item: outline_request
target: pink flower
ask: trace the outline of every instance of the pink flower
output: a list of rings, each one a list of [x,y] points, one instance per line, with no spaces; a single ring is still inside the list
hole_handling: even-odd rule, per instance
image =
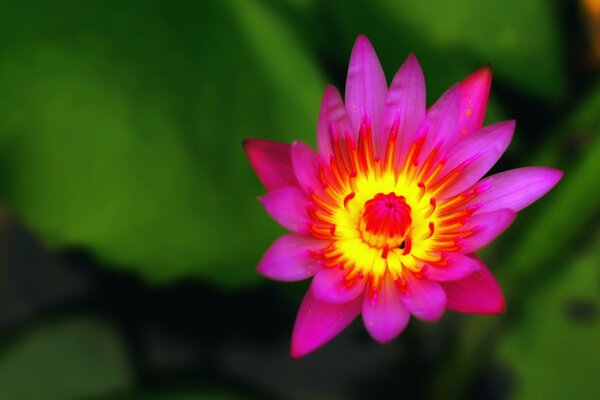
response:
[[[417,59],[411,54],[395,75],[389,88],[377,57],[368,39],[361,35],[355,43],[350,60],[344,102],[336,88],[328,85],[323,96],[317,127],[318,153],[302,142],[287,144],[255,139],[245,140],[244,146],[253,168],[268,191],[261,201],[269,215],[291,232],[277,239],[264,255],[258,267],[260,273],[275,280],[294,281],[314,277],[299,311],[294,328],[291,351],[293,357],[303,356],[332,339],[361,313],[365,328],[375,340],[385,343],[400,335],[412,315],[424,321],[437,321],[446,309],[464,313],[491,314],[504,311],[505,303],[500,287],[487,267],[474,254],[505,230],[513,221],[517,212],[543,196],[562,178],[562,171],[543,167],[518,168],[483,178],[508,147],[515,127],[513,120],[482,127],[491,81],[491,69],[482,68],[451,88],[430,108],[426,110],[424,77]]]

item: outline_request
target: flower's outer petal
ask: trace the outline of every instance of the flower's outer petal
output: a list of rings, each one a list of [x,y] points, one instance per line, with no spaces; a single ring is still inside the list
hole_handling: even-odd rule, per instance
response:
[[[440,155],[444,151],[446,147],[451,141],[455,132],[460,108],[460,94],[459,85],[455,84],[444,93],[427,111],[426,116],[420,126],[415,140],[419,140],[420,136],[424,134],[426,139],[418,157],[421,162],[425,160],[436,146],[440,146]]]
[[[466,277],[456,281],[444,282],[441,284],[447,296],[446,308],[453,311],[465,313],[486,314],[494,314],[503,312],[506,308],[504,296],[498,283],[492,274],[483,262],[475,258],[480,265],[479,270]]]
[[[280,281],[297,281],[306,279],[312,276],[318,271],[320,267],[317,261],[311,253],[320,251],[327,246],[328,242],[321,240],[315,239],[309,236],[294,234],[293,233],[282,236],[275,241],[264,254],[257,268],[258,272],[269,278]]]
[[[382,128],[380,133],[381,139],[382,149],[385,150],[388,137],[395,123],[397,124],[398,134],[398,159],[404,159],[421,123],[425,116],[426,108],[426,98],[425,81],[421,67],[416,57],[411,53],[402,66],[397,72],[393,79],[389,90],[387,94],[382,115]]]
[[[369,40],[365,36],[360,35],[355,42],[350,59],[346,83],[345,98],[345,104],[354,132],[359,132],[363,117],[363,113],[370,117],[373,132],[380,132],[381,126],[381,115],[387,91],[387,85],[385,76],[377,56]]]
[[[391,278],[387,275],[381,282],[377,296],[373,296],[365,295],[362,308],[362,316],[365,327],[371,336],[380,343],[386,343],[398,336],[404,329],[408,323],[410,314],[404,306],[400,296],[400,292]]]
[[[298,141],[294,141],[291,146],[291,155],[293,170],[298,181],[303,190],[310,196],[314,193],[322,193],[323,189],[322,182],[320,178],[319,165],[319,159],[317,154],[310,146]]]
[[[503,208],[507,208],[517,212],[531,204],[543,196],[557,184],[563,176],[563,172],[558,170],[546,167],[525,167],[511,170],[492,175],[482,181],[477,187],[486,188],[472,201],[481,205],[479,213],[490,212]]]
[[[291,354],[294,358],[301,357],[315,350],[330,340],[345,328],[357,317],[360,312],[363,298],[359,297],[350,302],[340,304],[323,302],[315,298],[311,290],[308,290],[301,305],[296,319],[292,337]]]
[[[333,85],[328,85],[324,93],[321,104],[320,112],[317,125],[317,137],[319,153],[327,162],[332,154],[332,136],[334,132],[341,138],[345,137],[345,131],[353,135],[353,129],[347,114],[345,106],[339,91]]]
[[[249,160],[259,179],[268,190],[274,189],[287,186],[298,186],[298,182],[295,176],[292,165],[290,145],[274,141],[255,139],[246,139],[243,143],[244,148]]]
[[[299,233],[307,233],[309,220],[307,209],[309,201],[307,197],[301,189],[294,187],[285,187],[269,191],[266,195],[259,198],[269,215],[283,227],[291,231]]]
[[[427,278],[438,282],[445,281],[451,281],[459,279],[471,274],[479,269],[479,263],[472,258],[460,253],[452,253],[445,256],[446,265],[442,266],[437,266],[429,265],[427,271]]]
[[[507,209],[501,209],[493,212],[481,214],[474,214],[462,228],[466,231],[472,230],[474,232],[471,236],[467,236],[459,240],[459,251],[464,254],[475,252],[488,244],[509,227],[517,215],[514,211]]]
[[[405,272],[404,277],[407,282],[407,288],[401,294],[401,298],[406,308],[417,318],[427,321],[435,321],[439,319],[444,312],[446,301],[446,295],[439,283],[428,279],[422,279],[415,277],[411,272]]]
[[[492,72],[491,68],[486,66],[479,69],[462,81],[459,85],[461,95],[460,108],[460,114],[457,126],[457,134],[462,136],[474,133],[482,127],[484,120],[492,78]]]
[[[347,281],[344,275],[344,271],[335,267],[327,267],[320,270],[313,279],[310,289],[315,297],[321,301],[335,303],[345,303],[354,299],[363,293],[366,279],[355,278]]]
[[[489,171],[507,149],[511,141],[515,126],[515,121],[506,121],[493,124],[486,127],[458,142],[449,149],[449,157],[444,168],[441,173],[441,177],[448,173],[452,173],[455,168],[462,169],[457,179],[444,191],[443,195],[447,198],[462,192],[470,187]]]

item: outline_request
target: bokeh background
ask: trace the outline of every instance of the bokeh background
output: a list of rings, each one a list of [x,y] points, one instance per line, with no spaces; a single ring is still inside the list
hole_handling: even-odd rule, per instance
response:
[[[600,399],[600,129],[600,3],[594,0],[395,1],[289,0],[154,1],[5,0],[0,7],[0,400],[230,399],[354,399],[391,397],[409,399]],[[494,78],[487,122],[517,119],[516,138],[494,171],[529,165],[547,165],[565,170],[565,178],[551,194],[525,211],[501,238],[480,254],[496,274],[507,295],[508,309],[504,316],[486,317],[448,313],[435,325],[414,320],[400,338],[383,347],[369,339],[359,320],[327,346],[305,359],[291,361],[288,350],[293,319],[308,282],[289,284],[270,282],[254,273],[262,252],[283,231],[266,216],[256,199],[264,192],[242,152],[241,140],[248,137],[314,142],[319,101],[327,81],[343,89],[351,46],[360,32],[371,38],[389,79],[411,51],[420,59],[426,76],[429,105],[448,87],[487,62],[493,66]]]

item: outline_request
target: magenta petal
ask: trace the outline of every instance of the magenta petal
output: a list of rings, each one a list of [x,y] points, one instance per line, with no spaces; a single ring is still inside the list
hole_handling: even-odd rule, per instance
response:
[[[290,145],[273,141],[254,139],[248,139],[243,142],[244,148],[252,166],[256,173],[259,179],[268,190],[274,189],[287,186],[299,186],[293,170],[291,159]]]
[[[451,281],[459,279],[471,274],[479,269],[479,263],[472,258],[466,255],[458,253],[452,253],[446,256],[446,265],[442,266],[428,266],[427,273],[427,278],[436,281]]]
[[[450,142],[456,129],[456,125],[460,108],[460,93],[458,83],[446,91],[427,111],[426,116],[421,125],[417,136],[425,134],[426,138],[421,154],[426,156],[430,154],[434,147],[439,145],[443,148]]]
[[[319,173],[319,161],[317,153],[309,146],[299,141],[294,141],[291,146],[291,155],[293,170],[300,185],[308,195],[315,193],[321,193],[323,189]]]
[[[357,298],[350,302],[341,304],[322,302],[314,297],[310,289],[306,294],[300,308],[296,319],[292,337],[291,353],[292,357],[297,358],[305,355],[315,350],[330,340],[345,328],[357,317],[360,312],[362,303],[362,298]]]
[[[447,297],[446,307],[450,310],[464,313],[487,314],[496,314],[504,311],[506,307],[504,297],[500,287],[496,280],[484,263],[477,259],[480,266],[478,271],[462,279],[455,281],[442,283],[442,286],[446,293]]]
[[[398,159],[404,159],[413,141],[419,126],[425,116],[426,108],[426,94],[424,77],[422,70],[416,57],[411,53],[402,66],[397,72],[393,79],[385,101],[382,116],[382,129],[380,133],[382,146],[382,149],[385,149],[388,137],[393,127],[398,131]],[[396,121],[397,127],[393,126]]]
[[[378,295],[375,297],[365,295],[362,308],[362,316],[364,324],[367,330],[373,338],[381,343],[386,343],[398,336],[405,328],[409,320],[410,314],[403,304],[400,295],[399,291],[390,277],[386,276],[382,281],[380,286]]]
[[[482,214],[476,214],[470,218],[463,228],[467,231],[471,230],[475,233],[471,235],[459,240],[460,252],[465,254],[474,252],[487,245],[505,230],[507,229],[514,220],[517,214],[514,211],[507,209],[501,209],[493,212]]]
[[[408,272],[403,275],[408,285],[406,290],[401,294],[401,298],[406,308],[417,318],[427,321],[435,321],[439,319],[444,312],[446,301],[446,295],[440,284],[434,281],[426,279],[422,279],[415,277],[412,273]]]
[[[269,278],[280,281],[299,281],[311,277],[318,271],[320,267],[317,261],[310,253],[317,252],[327,246],[328,242],[307,236],[295,234],[286,234],[275,241],[264,254],[257,268],[258,272]]]
[[[511,170],[492,175],[487,178],[477,186],[487,188],[474,201],[482,205],[478,212],[490,212],[503,208],[507,208],[516,212],[528,206],[543,196],[559,182],[563,175],[562,171],[545,167],[525,167]]]
[[[492,75],[492,70],[488,67],[482,67],[465,79],[459,84],[461,96],[460,116],[457,125],[457,131],[458,135],[465,135],[473,133],[480,129],[483,125],[491,83]]]
[[[447,189],[443,192],[445,197],[450,197],[462,192],[470,187],[489,171],[489,170],[498,160],[506,150],[511,141],[515,126],[515,121],[506,121],[490,125],[467,137],[454,145],[450,151],[450,156],[446,164],[442,174],[448,173],[455,168],[463,169],[457,180]]]
[[[319,152],[325,160],[329,160],[332,153],[332,135],[335,131],[339,137],[343,138],[345,132],[353,134],[353,129],[349,120],[343,100],[339,92],[335,87],[328,85],[323,96],[317,126],[317,137]]]
[[[376,54],[369,40],[364,36],[360,35],[355,42],[351,55],[348,70],[345,94],[345,104],[354,132],[358,132],[362,121],[363,114],[370,116],[373,132],[380,132],[381,115],[387,91],[387,84],[385,76]]]
[[[314,277],[310,288],[316,298],[324,302],[343,303],[350,301],[354,299],[363,293],[365,285],[365,279],[353,279],[348,282],[345,278],[344,271],[334,267],[322,268]]]
[[[298,188],[292,187],[285,187],[270,191],[260,199],[268,214],[282,226],[291,231],[299,233],[307,233],[309,218],[307,211],[307,207],[309,201],[303,191]]]

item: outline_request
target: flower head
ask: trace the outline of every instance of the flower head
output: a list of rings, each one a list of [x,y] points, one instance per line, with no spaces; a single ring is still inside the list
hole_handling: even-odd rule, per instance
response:
[[[403,331],[411,315],[426,321],[438,320],[446,309],[467,313],[490,314],[504,311],[505,305],[501,289],[487,267],[473,253],[490,242],[511,224],[517,212],[547,193],[562,177],[561,171],[543,167],[519,168],[483,178],[509,145],[515,125],[512,120],[482,127],[491,81],[491,69],[483,67],[446,91],[434,105],[426,110],[424,77],[417,59],[411,54],[395,75],[389,88],[377,57],[368,39],[360,35],[351,54],[344,101],[336,88],[328,85],[324,94],[317,126],[318,153],[302,142],[286,144],[262,140],[246,140],[244,145],[251,163],[268,192],[260,199],[268,213],[291,233],[278,238],[264,255],[258,267],[260,273],[275,280],[292,281],[314,277],[296,318],[292,342],[292,355],[296,357],[309,353],[334,337],[360,314],[370,335],[379,342],[388,342]]]

